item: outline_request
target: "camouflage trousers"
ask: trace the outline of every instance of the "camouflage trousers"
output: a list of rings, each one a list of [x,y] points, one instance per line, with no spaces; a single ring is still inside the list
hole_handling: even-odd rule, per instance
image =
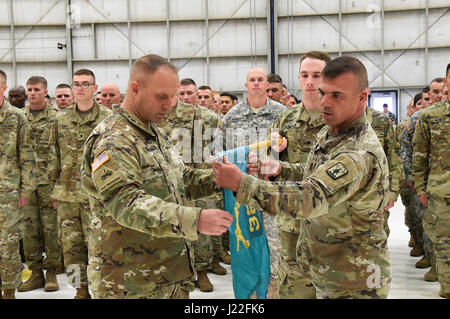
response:
[[[384,285],[377,289],[364,290],[342,291],[337,291],[325,289],[321,289],[316,287],[317,293],[317,299],[386,299],[388,295],[390,289],[390,285]]]
[[[93,291],[92,294],[94,299],[189,299],[189,294],[194,288],[194,286],[190,287],[186,287],[182,284],[178,283],[169,285],[161,285],[150,282],[146,286],[146,293],[138,292],[131,292],[127,291],[119,292],[103,291],[105,292]]]
[[[407,226],[411,236],[418,245],[423,246],[423,231],[422,220],[418,216],[416,212],[415,206],[415,202],[413,198],[413,190],[409,189],[403,189],[400,194],[402,202],[405,207],[405,225]]]
[[[387,238],[389,237],[390,233],[390,229],[388,224],[388,220],[390,215],[390,212],[386,210],[383,210],[383,216],[384,220],[383,225]]]
[[[211,268],[212,264],[213,256],[220,256],[223,251],[222,244],[222,240],[221,236],[212,236],[203,234],[199,234],[198,240],[192,242],[192,246],[194,250],[194,267],[196,271],[205,271]],[[217,198],[213,197],[211,198],[200,199],[193,201],[186,202],[189,207],[199,207],[209,209],[217,208],[218,203]]]
[[[194,267],[196,271],[205,271],[211,268],[213,256],[213,249],[212,236],[199,233],[198,240],[192,242],[192,246],[194,250]]]
[[[428,207],[425,209],[423,218],[424,222],[424,229],[433,245],[433,250],[436,262],[436,270],[439,281],[441,285],[441,292],[450,293],[450,198],[445,198],[431,195],[429,198]]]
[[[62,250],[58,233],[57,212],[53,205],[53,201],[50,197],[51,189],[49,186],[38,186],[37,190],[33,194],[29,200],[29,204],[22,208],[24,219],[22,226],[23,232],[23,245],[26,264],[30,270],[55,269],[61,264]],[[42,257],[45,250],[45,259]]]
[[[269,249],[270,259],[270,280],[279,281],[278,271],[278,267],[280,262],[280,249],[279,228],[277,224],[277,220],[276,216],[271,216],[261,211],[263,226],[264,224],[264,229],[266,236]]]
[[[88,253],[88,237],[90,226],[90,208],[89,203],[78,203],[58,201],[58,206],[57,210],[58,216],[58,221],[61,231],[62,242],[64,261],[69,284],[76,288],[79,288],[81,284],[88,285],[87,275]]]
[[[0,194],[0,283],[2,289],[17,289],[21,284],[21,273],[23,269],[23,266],[21,262],[19,250],[19,242],[21,235],[22,212],[17,207],[19,197]]]
[[[313,284],[311,280],[307,275],[307,268],[303,262],[298,262],[297,259],[296,247],[299,234],[281,230],[279,231],[280,241],[280,263],[278,273],[280,279],[279,294],[280,299],[316,299],[316,292]]]
[[[429,238],[435,233],[434,224],[429,215],[425,216],[426,207],[421,203],[419,202],[418,197],[416,192],[414,192],[413,201],[414,199],[415,211],[417,216],[421,219],[423,232],[423,246],[425,253],[425,255],[430,256],[431,259],[434,260],[434,254],[433,241]],[[427,228],[427,231],[424,229]]]

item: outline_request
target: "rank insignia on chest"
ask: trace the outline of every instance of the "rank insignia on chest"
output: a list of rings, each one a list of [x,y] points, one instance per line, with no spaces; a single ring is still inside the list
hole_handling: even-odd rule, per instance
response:
[[[326,171],[329,176],[335,180],[339,179],[340,177],[345,176],[348,172],[347,168],[341,163],[337,163],[328,169]]]
[[[107,152],[108,151],[104,151],[96,158],[92,164],[92,173],[93,173],[105,163],[109,160],[109,156]]]

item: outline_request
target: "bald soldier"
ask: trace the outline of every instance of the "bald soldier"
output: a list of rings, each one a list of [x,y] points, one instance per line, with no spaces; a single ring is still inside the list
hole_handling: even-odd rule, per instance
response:
[[[262,163],[259,172],[269,176],[283,175],[289,182],[269,183],[243,173],[235,166],[229,163],[213,163],[216,184],[236,192],[236,200],[241,204],[252,204],[273,215],[277,214],[305,221],[305,237],[299,237],[297,244],[298,258],[307,258],[309,266],[309,272],[316,291],[317,298],[387,298],[390,285],[390,256],[387,249],[387,237],[383,227],[383,209],[388,201],[389,171],[386,157],[377,136],[366,118],[365,108],[369,91],[367,85],[367,73],[363,63],[351,57],[339,57],[328,63],[322,71],[323,80],[320,86],[322,119],[326,125],[319,133],[305,165],[297,164],[284,165],[270,160]],[[248,167],[251,173],[259,171],[255,164],[250,163]]]
[[[118,86],[114,83],[107,83],[102,86],[100,93],[101,91],[101,96],[100,98],[101,102],[100,104],[110,109],[111,109],[113,104],[120,104],[122,97],[122,95]]]
[[[85,145],[82,170],[84,189],[90,194],[93,211],[93,230],[89,240],[90,253],[89,276],[94,297],[99,298],[187,298],[194,287],[195,273],[193,269],[193,257],[190,241],[197,240],[199,233],[219,235],[226,231],[232,220],[232,216],[223,210],[186,207],[185,185],[205,185],[205,192],[214,190],[212,170],[194,170],[184,165],[169,137],[153,124],[163,119],[170,110],[177,91],[178,77],[176,68],[165,59],[156,55],[148,55],[138,59],[133,66],[125,99],[120,107],[114,107],[114,115],[106,119],[91,133]]]
[[[224,143],[221,145],[216,145],[215,150],[217,151],[219,146],[229,150],[237,147],[251,144],[269,139],[268,133],[268,129],[286,108],[281,104],[268,98],[266,92],[268,84],[267,79],[267,74],[263,69],[255,67],[249,70],[247,74],[245,85],[248,95],[246,99],[233,107],[222,119],[222,128],[221,135],[216,138],[215,143]],[[275,217],[262,213],[262,218],[270,252],[270,281],[266,296],[270,299],[274,299],[278,298],[278,288],[279,282],[278,275],[279,253],[280,245],[278,235],[278,229]]]

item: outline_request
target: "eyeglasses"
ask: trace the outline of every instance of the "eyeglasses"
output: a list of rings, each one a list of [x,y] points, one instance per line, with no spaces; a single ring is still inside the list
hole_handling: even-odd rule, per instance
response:
[[[95,85],[95,83],[80,83],[82,84],[77,83],[73,83],[71,86],[73,87],[71,88],[81,88],[85,89],[90,87],[88,86]]]

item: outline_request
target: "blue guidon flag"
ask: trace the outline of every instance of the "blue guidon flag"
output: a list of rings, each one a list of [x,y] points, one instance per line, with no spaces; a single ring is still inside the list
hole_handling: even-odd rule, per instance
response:
[[[229,228],[229,237],[231,257],[231,266],[233,277],[233,287],[235,298],[240,299],[248,299],[255,291],[258,299],[265,299],[270,277],[270,258],[268,245],[263,225],[260,211],[248,205],[240,205],[235,199],[232,191],[223,188],[223,193],[225,210],[233,215],[233,221]],[[250,150],[259,147],[256,143],[255,145],[239,147],[221,154],[226,156],[228,162],[235,164],[244,172],[247,173],[247,160]]]

